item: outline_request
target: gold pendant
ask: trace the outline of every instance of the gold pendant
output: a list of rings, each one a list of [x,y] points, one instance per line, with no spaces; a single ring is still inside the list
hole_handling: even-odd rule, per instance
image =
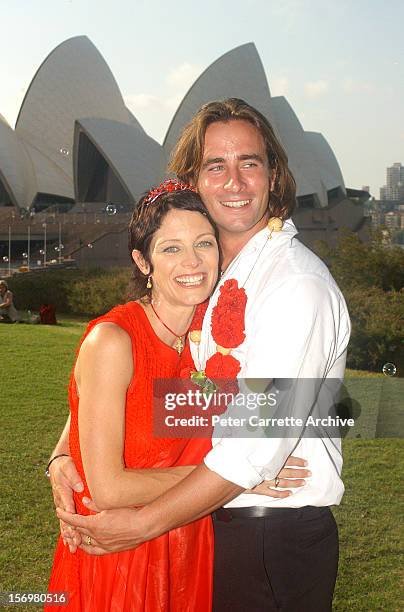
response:
[[[183,350],[184,346],[183,338],[179,336],[174,346],[174,347],[180,355]]]

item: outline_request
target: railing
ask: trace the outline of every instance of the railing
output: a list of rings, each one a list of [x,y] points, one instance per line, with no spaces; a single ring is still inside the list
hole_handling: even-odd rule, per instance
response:
[[[120,212],[109,214],[104,210],[100,211],[87,211],[70,213],[68,212],[60,213],[47,209],[44,211],[36,213],[32,211],[20,212],[14,208],[10,209],[0,208],[0,229],[10,224],[14,226],[18,224],[25,227],[29,224],[36,225],[41,223],[54,224],[62,223],[62,225],[80,224],[84,225],[88,224],[92,225],[96,224],[119,225],[128,222],[131,216],[131,212]]]
[[[29,268],[35,267],[36,262],[42,260],[42,266],[55,260],[60,264],[67,257],[96,240],[107,234],[123,231],[128,224],[131,214],[127,212],[115,212],[109,215],[105,210],[88,212],[60,213],[45,211],[33,214],[28,211],[20,213],[16,208],[5,210],[0,208],[0,233],[3,237],[3,243],[8,241],[10,250],[10,244],[16,241],[20,243],[26,239],[29,264]],[[11,266],[17,270],[27,262],[23,260],[20,265],[21,253],[12,258]],[[8,272],[10,268],[4,256],[1,262],[2,267],[6,267]],[[37,243],[42,243],[41,247]],[[4,271],[0,269],[4,276]]]

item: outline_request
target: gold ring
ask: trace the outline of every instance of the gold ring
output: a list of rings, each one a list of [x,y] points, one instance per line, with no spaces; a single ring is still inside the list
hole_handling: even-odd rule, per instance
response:
[[[89,536],[86,536],[86,543],[88,546],[92,546],[92,540],[91,536],[87,535]]]
[[[280,480],[278,476],[276,476],[274,480],[274,485],[276,489],[279,486]]]

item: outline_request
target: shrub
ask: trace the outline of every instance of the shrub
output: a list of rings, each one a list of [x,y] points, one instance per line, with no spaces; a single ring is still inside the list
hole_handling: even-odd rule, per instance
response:
[[[45,272],[36,272],[20,274],[13,276],[8,283],[14,294],[16,306],[19,310],[31,310],[38,311],[41,304],[49,303],[54,305],[57,312],[69,314],[99,314],[106,311],[111,305],[125,301],[127,295],[124,286],[128,284],[130,273],[129,269],[116,269],[105,270],[98,268],[90,268],[79,270],[49,270]],[[103,308],[100,300],[105,298],[107,306]],[[101,289],[105,285],[106,290]]]
[[[93,317],[103,314],[116,305],[127,301],[129,296],[130,271],[125,269],[114,269],[116,270],[106,271],[101,275],[94,278],[88,278],[75,282],[72,286],[68,296],[69,309],[73,312],[80,314],[89,315]]]
[[[323,242],[315,243],[314,248],[318,255],[325,261],[344,294],[348,305],[352,323],[352,332],[348,352],[347,365],[352,368],[380,371],[386,362],[392,362],[397,366],[400,376],[404,375],[404,248],[386,246],[380,233],[374,232],[370,242],[362,242],[357,234],[345,230],[340,233],[336,247],[330,247]]]
[[[386,291],[393,290],[399,291],[404,285],[404,249],[397,246],[390,247],[384,244],[382,234],[375,232],[372,236],[372,241],[363,243],[357,234],[345,230],[340,232],[335,249],[320,240],[314,244],[314,251],[323,259],[330,269],[333,276],[343,291],[359,286],[368,287],[379,287]]]
[[[404,290],[386,292],[379,288],[359,288],[349,289],[344,292],[352,322],[352,332],[348,352],[347,364],[349,368],[371,370],[381,372],[383,365],[387,362],[393,362],[398,369],[399,376],[404,374]]]

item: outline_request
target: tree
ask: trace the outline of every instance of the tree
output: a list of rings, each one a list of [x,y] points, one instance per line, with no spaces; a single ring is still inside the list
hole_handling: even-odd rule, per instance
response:
[[[380,231],[372,233],[372,238],[370,242],[362,242],[358,235],[347,230],[341,230],[335,247],[329,247],[324,241],[317,241],[314,246],[314,250],[326,263],[335,279],[343,291],[350,288],[361,287],[379,287],[385,291],[394,290],[399,291],[404,285],[404,250],[398,246],[385,245],[382,233]]]

